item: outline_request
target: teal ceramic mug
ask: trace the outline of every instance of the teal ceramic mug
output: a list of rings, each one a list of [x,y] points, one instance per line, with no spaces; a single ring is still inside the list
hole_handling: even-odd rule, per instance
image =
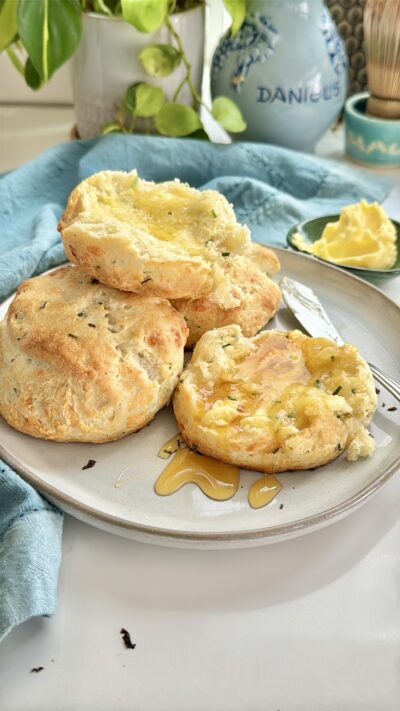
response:
[[[273,143],[304,151],[312,151],[316,143],[337,117],[344,103],[347,87],[347,61],[343,43],[322,0],[248,0],[248,10],[245,21],[237,34],[232,38],[228,32],[219,43],[213,58],[211,72],[211,95],[225,95],[237,101],[247,122],[247,130],[239,135],[241,139]]]

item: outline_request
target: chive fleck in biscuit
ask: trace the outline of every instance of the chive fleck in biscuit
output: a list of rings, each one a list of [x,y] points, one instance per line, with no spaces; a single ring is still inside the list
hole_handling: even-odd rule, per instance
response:
[[[200,191],[176,180],[157,184],[140,179],[134,170],[130,173],[105,171],[96,174],[79,184],[72,192],[59,226],[67,256],[79,267],[105,284],[123,290],[171,298],[192,298],[209,293],[213,289],[215,278],[215,267],[223,258],[224,253],[241,253],[250,241],[249,229],[237,223],[233,209],[224,196],[213,190]],[[225,305],[231,306],[228,293]]]
[[[370,455],[374,449],[374,442],[366,430],[376,407],[376,396],[372,376],[367,363],[362,359],[355,346],[347,344],[342,346],[323,338],[309,338],[298,331],[284,332],[266,330],[252,338],[244,337],[238,324],[210,331],[202,336],[195,348],[190,362],[182,374],[173,401],[176,419],[186,442],[204,454],[238,466],[268,472],[313,468],[333,461],[344,449],[349,460]]]
[[[164,299],[148,295],[137,296],[107,287],[75,267],[64,267],[52,272],[26,281],[20,286],[4,320],[0,324],[0,414],[16,429],[36,437],[61,441],[105,442],[119,438],[144,426],[170,398],[183,366],[183,354],[187,331],[183,317]]]

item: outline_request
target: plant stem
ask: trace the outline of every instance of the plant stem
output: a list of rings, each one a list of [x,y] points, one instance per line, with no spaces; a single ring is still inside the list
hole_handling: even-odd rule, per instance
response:
[[[180,92],[187,81],[187,75],[185,75],[183,79],[178,86],[174,94],[172,101],[175,103],[177,99]]]
[[[10,47],[8,47],[6,51],[8,56],[12,63],[19,73],[23,76],[25,75],[25,70],[23,64],[22,64],[14,50]]]
[[[135,128],[136,120],[135,116],[132,114],[130,117],[129,127],[128,131],[131,133],[133,133]]]
[[[114,15],[113,14],[109,7],[105,4],[103,0],[94,0],[94,6],[95,12],[102,13],[108,16],[112,17]]]
[[[124,127],[124,114],[123,110],[122,105],[118,108],[116,115],[116,122],[120,125],[121,129]]]
[[[193,106],[196,110],[201,104],[201,98],[193,84],[191,77],[191,65],[187,59],[183,45],[180,36],[175,30],[171,22],[169,17],[166,17],[165,23],[171,35],[175,40],[182,57],[182,60],[186,69],[186,75],[184,79],[178,87],[175,93],[173,101],[175,101],[185,83],[187,83],[192,94]]]

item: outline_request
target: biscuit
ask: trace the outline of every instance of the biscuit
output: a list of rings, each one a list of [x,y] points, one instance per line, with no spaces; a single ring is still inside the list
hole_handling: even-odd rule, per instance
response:
[[[96,174],[79,184],[72,192],[58,226],[68,258],[90,275],[97,278],[103,283],[119,289],[169,298],[190,298],[211,292],[214,282],[214,264],[220,262],[224,253],[239,253],[250,243],[250,234],[248,228],[237,223],[233,209],[224,196],[213,190],[200,191],[176,180],[157,184],[140,179],[135,172],[104,171]]]
[[[257,268],[247,256],[225,257],[223,268],[225,279],[229,286],[224,285],[224,295],[230,287],[232,299],[237,303],[230,308],[225,308],[218,302],[218,294],[214,291],[202,298],[191,300],[173,300],[171,304],[182,313],[189,329],[189,336],[186,344],[188,348],[192,347],[204,333],[212,329],[236,323],[241,326],[242,332],[247,337],[254,336],[274,315],[278,307],[281,297],[280,289],[268,276]]]
[[[243,255],[250,259],[257,268],[270,277],[279,272],[281,267],[279,259],[275,252],[269,248],[256,242],[251,241],[245,248]]]
[[[107,287],[71,265],[26,281],[20,286],[4,320],[0,324],[0,414],[16,429],[36,437],[61,441],[105,442],[119,438],[144,426],[170,398],[183,366],[183,353],[187,330],[183,317],[164,299],[145,295],[137,296]]]
[[[288,332],[264,331],[253,338],[245,338],[237,324],[207,332],[196,345],[191,361],[182,374],[173,399],[174,412],[182,434],[189,447],[195,447],[202,453],[241,467],[270,472],[311,468],[331,462],[345,449],[349,461],[371,454],[375,445],[366,428],[376,407],[376,396],[371,372],[353,344],[340,346],[324,338],[310,338],[297,331]]]

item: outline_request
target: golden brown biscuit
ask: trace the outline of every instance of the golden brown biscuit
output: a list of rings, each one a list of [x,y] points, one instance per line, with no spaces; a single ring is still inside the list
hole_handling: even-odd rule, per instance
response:
[[[331,461],[347,448],[347,459],[352,460],[372,453],[374,444],[366,429],[376,407],[376,396],[370,370],[353,345],[340,346],[324,338],[310,338],[297,331],[287,332],[265,331],[250,339],[243,337],[239,326],[233,325],[206,333],[198,342],[189,365],[183,372],[173,398],[174,410],[178,423],[187,445],[197,447],[202,453],[239,466],[267,472],[313,468]]]
[[[252,261],[255,266],[270,277],[279,272],[281,267],[279,259],[275,252],[271,249],[256,242],[251,241],[246,247],[243,253],[246,257]]]
[[[5,318],[0,324],[0,414],[15,428],[36,437],[61,441],[103,442],[119,438],[144,426],[170,398],[183,366],[183,350],[188,330],[182,317],[165,299],[149,296],[137,296],[104,286],[75,267],[64,267],[45,275],[25,281],[18,290]]]
[[[237,223],[232,207],[223,195],[211,190],[201,192],[177,180],[157,184],[139,179],[135,170],[130,173],[106,171],[95,174],[81,183],[72,191],[65,211],[59,224],[67,256],[86,272],[109,286],[138,293],[144,293],[170,298],[188,298],[210,292],[214,283],[214,264],[221,260],[223,254],[241,252],[251,239],[248,228]]]
[[[204,333],[212,329],[235,323],[241,326],[242,332],[246,337],[253,336],[274,316],[281,298],[280,289],[267,275],[258,269],[251,260],[243,256],[229,257],[224,260],[223,269],[226,283],[225,292],[230,288],[232,299],[237,304],[230,308],[225,308],[218,302],[218,293],[214,291],[202,298],[191,300],[172,300],[172,305],[180,311],[184,316],[189,329],[189,335],[186,346],[190,349]]]

